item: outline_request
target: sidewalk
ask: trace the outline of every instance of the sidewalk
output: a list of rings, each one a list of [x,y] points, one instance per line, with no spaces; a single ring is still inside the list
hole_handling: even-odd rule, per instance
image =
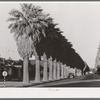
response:
[[[38,83],[37,83],[34,81],[30,81],[30,83],[29,84],[25,84],[21,81],[22,82],[14,81],[6,81],[4,86],[4,83],[5,82],[0,82],[0,86],[2,89],[5,85],[5,87],[13,87],[17,88],[21,87],[19,88],[23,87],[21,88],[28,87],[37,87],[39,85],[54,84],[57,83],[63,83],[64,81],[69,82],[75,81],[80,79],[62,79],[60,80],[56,80],[44,82],[42,81]]]

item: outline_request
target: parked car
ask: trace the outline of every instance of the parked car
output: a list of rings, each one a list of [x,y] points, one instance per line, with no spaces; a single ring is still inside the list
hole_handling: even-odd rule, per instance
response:
[[[69,79],[71,79],[75,78],[75,75],[73,73],[69,73],[68,76]]]

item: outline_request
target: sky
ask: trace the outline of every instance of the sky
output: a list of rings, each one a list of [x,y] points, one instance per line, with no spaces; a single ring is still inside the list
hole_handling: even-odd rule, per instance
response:
[[[62,32],[63,30],[63,34],[73,45],[73,47],[76,51],[89,66],[90,68],[94,68],[95,66],[95,61],[98,49],[98,47],[100,43],[100,2],[32,2],[33,4],[37,6],[41,6],[43,9],[45,13],[49,13],[52,18],[53,18],[55,23],[59,23],[58,24],[57,28],[58,26]],[[18,2],[10,3],[12,2],[4,2],[6,3],[0,2],[0,41],[0,56],[4,58],[8,58],[10,57],[15,60],[22,58],[18,55],[16,43],[14,39],[13,34],[11,34],[9,28],[8,30],[9,22],[6,21],[9,17],[9,14],[8,14],[13,8],[18,9],[20,9],[20,3]]]

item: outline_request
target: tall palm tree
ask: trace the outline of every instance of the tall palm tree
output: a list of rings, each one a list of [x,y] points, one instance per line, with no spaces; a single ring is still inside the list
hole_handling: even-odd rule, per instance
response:
[[[36,51],[35,46],[40,40],[41,33],[44,37],[45,35],[45,27],[47,27],[49,23],[53,22],[52,21],[52,17],[51,19],[48,14],[43,13],[43,11],[39,6],[35,6],[32,4],[27,4],[23,3],[25,4],[21,4],[21,11],[14,9],[9,12],[11,13],[9,13],[11,17],[7,20],[12,22],[11,23],[9,26],[10,29],[13,34],[14,32],[14,35],[16,42],[18,50],[18,51],[20,55],[23,59],[23,82],[25,83],[29,83],[29,76],[28,67],[29,59],[32,55],[33,53],[35,57],[38,58],[38,55]],[[36,68],[36,71],[38,71],[39,69],[40,68]],[[37,77],[40,73],[36,73]]]
[[[36,45],[36,47],[38,55],[42,56],[44,52],[47,56],[47,58],[50,58],[51,55],[53,59],[52,58],[53,62],[56,58],[57,62],[61,61],[62,62],[67,62],[65,60],[65,56],[67,56],[67,50],[68,52],[67,48],[69,48],[73,45],[69,44],[71,43],[67,41],[68,40],[64,38],[66,37],[62,36],[61,32],[62,33],[59,28],[55,27],[57,24],[52,23],[51,25],[50,23],[46,29],[46,37],[44,37],[40,40],[41,42]],[[47,76],[47,68],[45,72],[44,73],[46,74],[42,76]],[[56,69],[56,65],[54,65],[55,67]],[[46,66],[44,69],[45,71]],[[49,74],[51,75],[53,73]],[[53,71],[49,71],[51,72]],[[54,76],[55,78],[55,75]]]
[[[96,58],[95,63],[95,68],[98,68],[96,69],[100,68],[100,45],[99,45]]]
[[[75,68],[83,70],[84,66],[84,62],[78,53],[77,54],[74,48],[72,48],[72,44],[60,33],[62,33],[59,28],[56,27],[57,24],[52,23],[47,26],[49,27],[46,27],[46,37],[42,38],[40,43],[39,43],[36,45],[37,53],[42,56],[44,52],[45,52],[48,58],[49,58],[51,55],[54,61],[56,59],[58,63],[59,61],[62,62],[64,64],[68,65],[72,68]]]

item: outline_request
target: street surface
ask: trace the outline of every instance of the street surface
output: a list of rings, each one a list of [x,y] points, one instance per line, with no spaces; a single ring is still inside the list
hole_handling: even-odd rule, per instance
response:
[[[57,83],[50,83],[41,85],[37,85],[37,87],[100,87],[100,79],[95,79],[97,80],[83,80],[70,82],[66,82],[66,80],[62,82],[64,83],[59,82]]]
[[[31,88],[34,87],[38,88],[43,87],[60,87],[58,88],[62,87],[66,87],[64,88],[69,87],[100,87],[100,76],[96,74],[93,74],[89,75],[85,75],[78,77],[77,77],[74,79],[64,79],[52,81],[44,82],[42,81],[38,83],[34,83],[36,82],[33,80],[31,80],[29,84],[25,84],[21,81],[6,81],[5,84],[2,80],[0,83],[0,87],[18,87],[16,88],[23,87],[23,88],[27,87]]]

